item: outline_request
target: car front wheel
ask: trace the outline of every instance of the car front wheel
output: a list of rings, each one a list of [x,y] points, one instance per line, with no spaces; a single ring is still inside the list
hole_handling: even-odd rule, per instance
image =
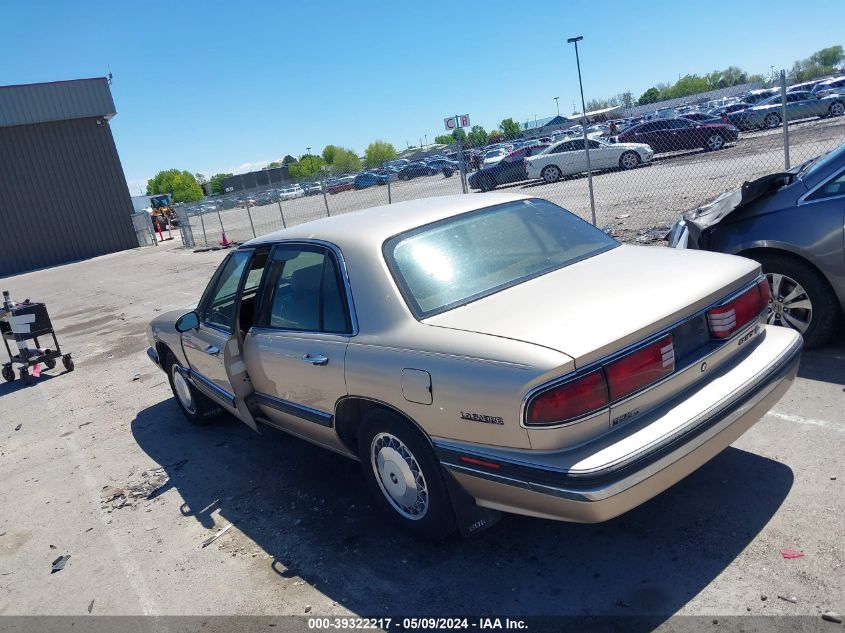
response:
[[[480,182],[479,182],[481,190],[485,192],[493,190],[496,188],[496,182],[493,176],[489,174],[487,174],[480,178]]]
[[[547,183],[551,183],[558,182],[563,176],[562,172],[559,167],[554,165],[550,165],[544,168],[541,172],[541,176],[543,180]]]
[[[829,112],[831,116],[840,116],[845,114],[845,103],[838,101],[836,101],[829,106]]]
[[[832,336],[839,311],[835,296],[824,278],[814,268],[797,258],[776,254],[762,254],[753,257],[762,265],[763,271],[769,283],[770,297],[766,318],[768,324],[789,327],[798,331],[803,335],[806,348],[818,347],[829,341]]]
[[[619,165],[621,169],[627,170],[635,168],[640,164],[640,157],[636,152],[632,151],[627,151],[622,154],[619,160]]]
[[[168,375],[170,385],[175,399],[181,411],[189,422],[196,425],[206,425],[222,413],[222,408],[214,403],[192,385],[182,373],[182,366],[172,352],[168,352],[165,365]]]
[[[725,143],[723,137],[719,134],[714,133],[708,136],[705,142],[705,147],[704,147],[706,151],[715,151],[719,150],[723,148]]]
[[[391,411],[376,409],[365,415],[358,437],[359,456],[367,483],[379,506],[397,523],[416,538],[438,542],[443,540],[455,530],[455,518],[441,468],[425,438],[407,421]]]
[[[764,122],[765,127],[770,129],[778,127],[781,123],[781,118],[778,114],[774,113],[770,113],[765,117]]]

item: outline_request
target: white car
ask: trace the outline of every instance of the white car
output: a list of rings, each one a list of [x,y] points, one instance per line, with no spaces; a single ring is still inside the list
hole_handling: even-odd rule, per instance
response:
[[[587,162],[583,139],[564,141],[548,148],[540,154],[525,159],[527,177],[531,179],[540,178],[549,183],[560,181],[564,176],[587,172]],[[608,143],[595,139],[587,140],[592,171],[617,168],[631,169],[652,160],[654,153],[649,145],[637,143]]]
[[[496,149],[488,151],[484,154],[482,167],[489,167],[498,163],[503,158],[509,153],[504,147],[501,147]]]
[[[305,194],[304,190],[297,183],[297,185],[285,188],[279,190],[279,194],[280,200],[287,200],[296,198],[303,197]]]

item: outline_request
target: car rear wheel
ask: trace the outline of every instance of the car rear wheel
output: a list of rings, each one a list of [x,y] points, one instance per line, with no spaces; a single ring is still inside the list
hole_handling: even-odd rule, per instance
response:
[[[840,116],[845,114],[845,103],[838,101],[836,101],[829,106],[829,111],[831,116]]]
[[[770,129],[778,127],[781,123],[781,116],[775,113],[769,113],[764,119],[764,123],[765,127]]]
[[[558,166],[552,165],[547,165],[541,172],[541,177],[545,182],[550,183],[558,182],[563,176],[562,172]]]
[[[441,468],[428,443],[421,433],[402,417],[388,410],[376,409],[365,415],[358,436],[359,456],[367,484],[381,509],[390,515],[394,521],[417,538],[433,541],[442,541],[455,530],[455,518]]]
[[[714,133],[708,136],[705,142],[704,150],[709,151],[715,151],[719,150],[723,148],[725,143],[724,138],[719,134]]]
[[[619,160],[619,164],[620,168],[626,170],[635,168],[639,165],[641,161],[639,156],[636,152],[632,151],[627,151],[622,154]]]
[[[493,176],[488,173],[480,178],[480,186],[481,190],[486,192],[494,190],[496,187],[496,182]]]
[[[168,352],[165,365],[173,395],[180,409],[186,418],[191,424],[200,425],[207,425],[222,413],[222,409],[194,387],[181,372],[182,366],[172,352]]]
[[[814,268],[799,259],[784,255],[764,253],[753,257],[760,263],[769,283],[770,297],[766,318],[768,324],[789,327],[798,331],[803,335],[805,347],[810,348],[821,346],[831,339],[839,311],[836,298],[826,281]]]

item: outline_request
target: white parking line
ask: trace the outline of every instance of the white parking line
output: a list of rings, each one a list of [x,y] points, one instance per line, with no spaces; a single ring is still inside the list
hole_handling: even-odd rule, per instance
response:
[[[825,428],[830,428],[841,432],[845,432],[845,428],[841,425],[831,421],[809,418],[793,414],[782,413],[777,411],[769,411],[766,415],[779,419],[800,424],[817,426]]]

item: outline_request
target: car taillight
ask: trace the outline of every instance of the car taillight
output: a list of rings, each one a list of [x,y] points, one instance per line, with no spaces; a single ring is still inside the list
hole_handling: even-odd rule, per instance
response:
[[[620,358],[605,366],[611,400],[616,400],[632,393],[669,375],[675,370],[674,347],[672,337],[667,335],[656,342]]]
[[[723,305],[713,308],[707,312],[707,318],[712,338],[719,339],[727,338],[759,316],[766,307],[769,299],[769,288],[766,280],[762,279],[756,285],[727,303]]]
[[[529,425],[540,426],[564,422],[608,406],[609,402],[607,384],[603,370],[599,369],[577,379],[546,391],[533,399],[529,406],[526,423]]]

